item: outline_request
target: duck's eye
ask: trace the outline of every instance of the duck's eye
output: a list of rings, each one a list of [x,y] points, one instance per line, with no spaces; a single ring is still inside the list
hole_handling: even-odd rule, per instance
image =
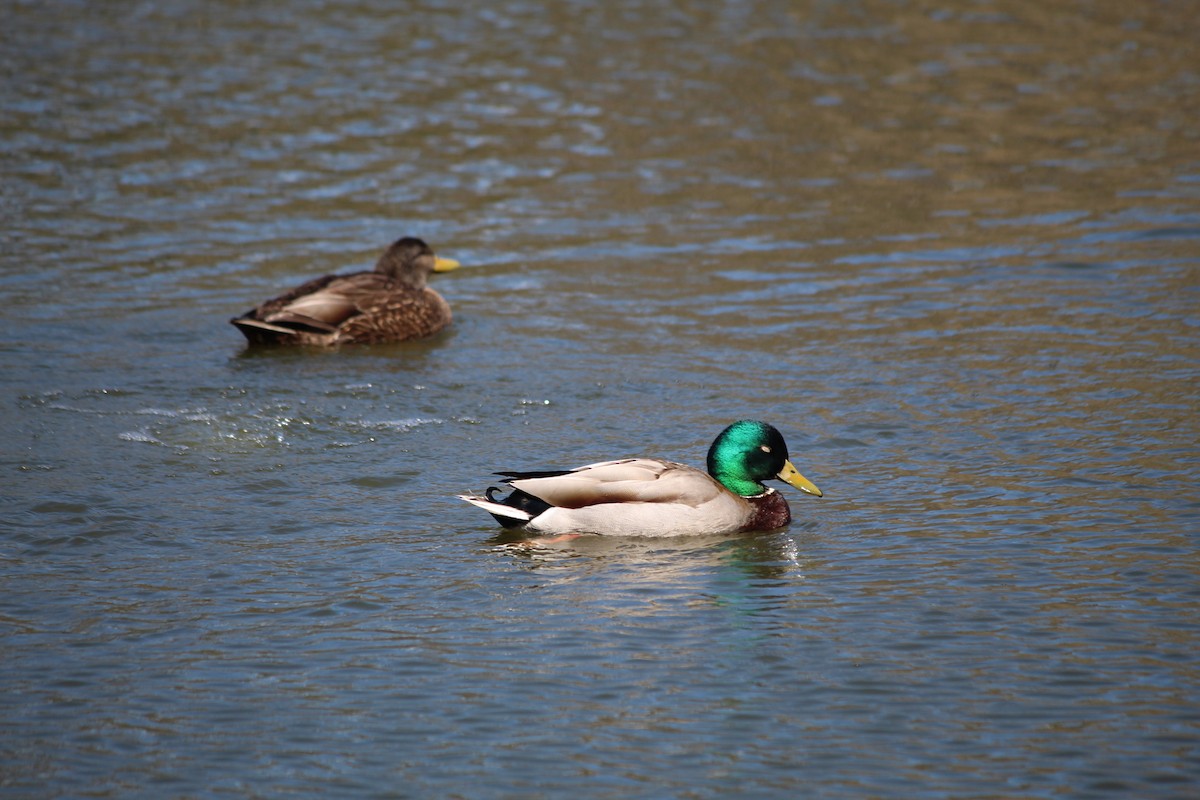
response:
[[[765,445],[761,445],[760,450],[765,453],[769,453],[772,451],[771,450],[770,446]]]

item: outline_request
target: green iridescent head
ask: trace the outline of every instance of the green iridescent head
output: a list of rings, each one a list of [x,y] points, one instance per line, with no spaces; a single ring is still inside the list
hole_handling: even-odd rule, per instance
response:
[[[729,490],[741,496],[748,497],[764,493],[767,489],[762,482],[775,477],[801,490],[819,496],[823,495],[817,487],[801,475],[790,462],[786,444],[780,432],[768,423],[752,420],[740,420],[726,427],[712,443],[707,456],[707,467],[710,474]]]

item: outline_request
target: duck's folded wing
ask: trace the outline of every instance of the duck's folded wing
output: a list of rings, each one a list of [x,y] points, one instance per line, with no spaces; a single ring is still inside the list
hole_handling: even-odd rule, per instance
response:
[[[361,314],[347,320],[342,329],[342,335],[361,341],[394,341],[427,336],[437,332],[447,325],[451,319],[450,307],[441,297],[430,289],[395,291],[368,298],[359,303]]]
[[[252,319],[288,326],[296,326],[321,331],[333,330],[348,318],[360,313],[364,304],[381,293],[389,291],[390,283],[388,277],[377,273],[361,272],[343,276],[328,275],[308,281],[242,315],[241,319]]]
[[[305,293],[298,293],[266,316],[266,321],[281,322],[292,320],[310,325],[314,321],[333,328],[341,324],[351,317],[362,313],[365,307],[375,300],[381,292],[387,292],[390,288],[387,277],[376,273],[357,273],[352,275],[337,277]]]
[[[559,474],[515,474],[508,481],[513,487],[560,508],[578,508],[607,503],[679,503],[698,506],[720,493],[721,487],[705,473],[685,465],[651,459],[627,459],[592,464]]]
[[[294,324],[322,328],[330,331],[350,317],[360,312],[358,306],[354,299],[344,294],[327,289],[297,299],[278,311],[268,316],[267,321],[283,324]]]

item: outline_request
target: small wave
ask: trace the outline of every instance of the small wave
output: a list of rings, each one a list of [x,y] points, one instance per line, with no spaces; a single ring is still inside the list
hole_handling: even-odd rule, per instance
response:
[[[444,420],[436,418],[411,418],[402,420],[360,421],[355,424],[359,427],[374,430],[392,430],[404,432],[424,425],[435,424],[444,424]]]
[[[179,416],[179,412],[166,409],[156,408],[151,407],[137,410],[135,413],[139,415],[158,416],[162,417],[175,418]]]
[[[145,431],[131,431],[118,434],[118,438],[124,441],[138,442],[159,445],[165,445],[161,440]]]

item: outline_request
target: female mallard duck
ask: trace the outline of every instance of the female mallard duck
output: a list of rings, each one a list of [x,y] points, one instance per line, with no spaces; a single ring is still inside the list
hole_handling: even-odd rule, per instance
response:
[[[790,508],[782,495],[761,483],[774,477],[815,496],[823,493],[799,473],[789,460],[786,444],[778,430],[764,422],[743,419],[725,428],[712,443],[707,456],[708,474],[690,466],[662,460],[638,458],[603,462],[563,471],[498,473],[514,491],[502,499],[493,495],[500,489],[491,486],[484,497],[462,495],[458,497],[489,512],[502,526],[545,535],[589,533],[602,535],[667,536],[734,533],[777,529],[791,522]]]
[[[438,293],[426,285],[430,273],[448,271],[458,267],[458,262],[438,257],[422,239],[407,237],[393,243],[379,259],[374,270],[342,275],[328,275],[311,280],[231,320],[252,344],[308,345],[329,346],[348,343],[371,343],[394,342],[432,335],[452,321],[450,307]]]

